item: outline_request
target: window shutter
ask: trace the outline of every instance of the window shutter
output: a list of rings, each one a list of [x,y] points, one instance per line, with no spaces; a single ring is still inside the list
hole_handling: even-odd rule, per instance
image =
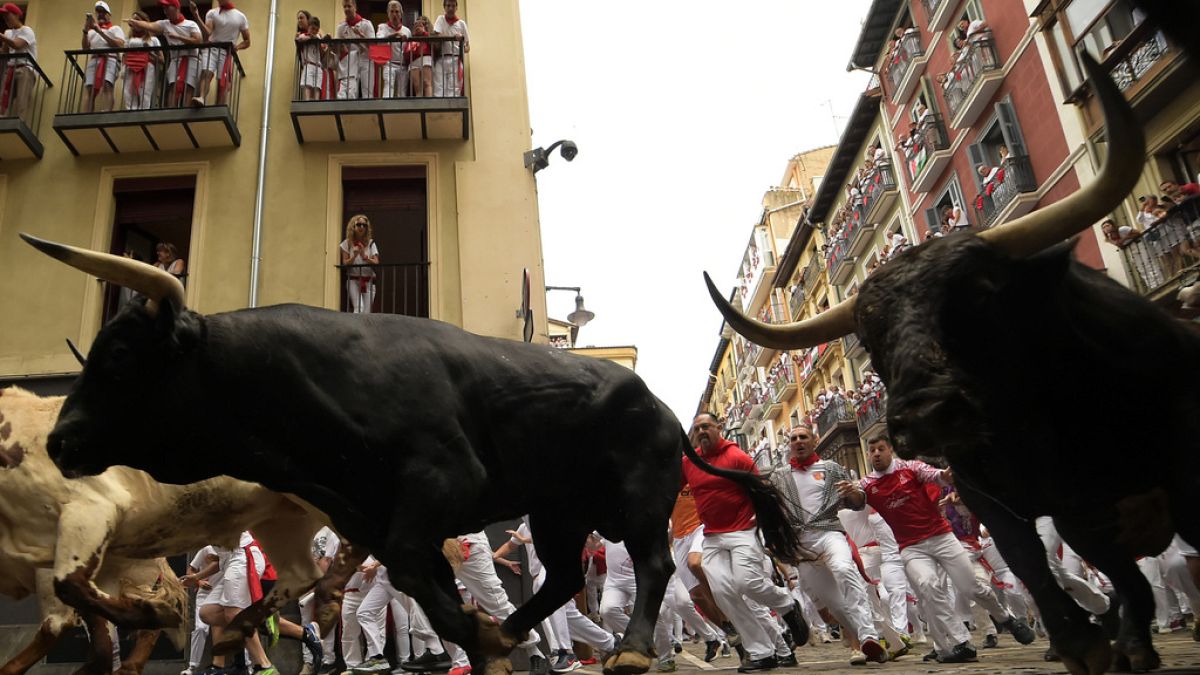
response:
[[[930,231],[939,231],[941,223],[940,222],[937,205],[926,209],[925,210],[925,216],[926,222]]]
[[[983,147],[978,143],[968,145],[968,154],[970,166],[970,170],[977,192],[982,191],[982,178],[979,174],[978,169],[980,165],[989,165]]]
[[[997,116],[1005,143],[1011,156],[1027,156],[1022,132],[1012,105],[1009,101],[1003,101],[996,104]]]

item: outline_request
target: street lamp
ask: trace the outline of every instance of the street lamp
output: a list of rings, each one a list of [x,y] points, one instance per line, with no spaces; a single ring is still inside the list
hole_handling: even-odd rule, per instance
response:
[[[568,162],[572,161],[578,154],[578,146],[571,140],[561,140],[554,143],[548,148],[539,147],[524,153],[524,166],[535,174],[540,170],[548,166],[550,154],[561,145],[560,154]]]
[[[582,296],[580,287],[545,286],[546,291],[556,290],[561,291],[574,291],[576,294],[575,301],[576,309],[566,317],[568,321],[578,327],[582,327],[591,321],[595,317],[594,313],[584,308],[584,300]]]

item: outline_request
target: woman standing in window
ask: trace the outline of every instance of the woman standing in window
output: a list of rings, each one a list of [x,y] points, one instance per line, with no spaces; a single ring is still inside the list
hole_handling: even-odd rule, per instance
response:
[[[379,251],[373,239],[373,231],[369,220],[366,215],[358,214],[351,217],[347,225],[345,240],[340,243],[341,261],[347,274],[346,289],[352,313],[371,313],[375,294],[375,269],[366,265],[379,265]]]
[[[186,264],[184,260],[178,256],[178,249],[174,244],[167,242],[161,242],[156,245],[156,254],[158,261],[155,266],[166,271],[180,279],[186,272]]]

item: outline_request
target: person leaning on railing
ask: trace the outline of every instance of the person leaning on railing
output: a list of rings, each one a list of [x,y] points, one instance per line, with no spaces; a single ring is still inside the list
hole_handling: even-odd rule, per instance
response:
[[[201,22],[196,2],[189,0],[189,7],[205,42],[218,43],[232,43],[234,51],[246,50],[251,44],[250,29],[247,17],[230,2],[223,0],[214,8],[210,9]],[[199,81],[195,97],[190,101],[194,107],[201,107],[205,105],[210,84],[215,77],[218,83],[217,88],[216,105],[227,104],[233,76],[234,57],[225,47],[214,47],[201,50]]]
[[[37,75],[31,63],[26,58],[16,57],[9,60],[3,74],[3,89],[0,95],[0,116],[9,117],[23,117],[29,105]],[[0,53],[9,54],[26,54],[36,62],[37,56],[36,37],[34,31],[23,22],[23,10],[13,3],[9,2],[0,7],[7,28],[0,37]]]
[[[409,79],[409,95],[415,97],[429,97],[433,95],[433,60],[431,43],[425,40],[416,40],[405,44],[404,51],[404,59],[407,64]],[[430,21],[427,17],[421,16],[416,21],[414,27],[414,37],[425,38],[429,36]]]
[[[119,55],[111,53],[89,55],[85,76],[85,90],[83,98],[83,112],[106,112],[112,110],[114,102],[114,83],[120,69]],[[103,0],[98,0],[94,6],[94,14],[87,14],[83,28],[82,50],[98,50],[125,47],[125,34],[121,27],[112,23],[110,6]]]
[[[123,54],[125,69],[123,92],[124,106],[126,110],[141,110],[153,108],[158,71],[162,62],[162,56],[158,49],[161,45],[159,39],[151,34],[143,27],[131,24],[131,34],[126,44],[129,49],[144,48],[139,51],[128,51]],[[148,22],[149,18],[143,11],[135,11],[132,16],[140,22]]]
[[[461,41],[448,41],[440,43],[433,68],[434,83],[433,88],[433,97],[449,96],[463,96],[464,74],[462,68],[462,56],[470,51],[470,37],[465,20],[457,16],[457,0],[443,0],[444,15],[438,16],[432,28],[433,35],[460,38]]]
[[[345,239],[339,245],[341,261],[347,275],[346,284],[347,295],[353,313],[371,313],[376,290],[375,285],[375,271],[372,266],[378,265],[380,261],[379,251],[373,237],[373,230],[369,219],[366,215],[358,214],[351,217],[347,224]]]
[[[320,44],[319,24],[315,33],[312,29],[314,16],[307,10],[299,10],[296,17],[296,37],[300,64],[299,81],[301,100],[316,100],[324,98],[326,75],[322,61],[322,52],[327,49],[327,45]]]
[[[163,36],[169,46],[186,45],[197,45],[204,41],[198,24],[183,17],[179,0],[159,0],[159,5],[163,7],[166,19],[155,21],[143,21],[133,18],[126,20],[131,29],[141,28],[155,35]],[[197,50],[193,49],[169,51],[166,71],[167,89],[167,105],[173,107],[183,106],[193,97],[198,76]]]
[[[404,59],[405,42],[398,41],[372,46],[372,62],[376,84],[374,88],[378,96],[385,98],[405,97],[408,87],[408,77]],[[380,23],[376,29],[376,38],[412,38],[412,32],[408,27],[403,25],[403,9],[399,0],[390,0],[387,6],[387,21]]]
[[[376,38],[375,30],[371,22],[358,14],[355,0],[343,0],[342,4],[345,19],[336,25],[335,38],[358,41],[351,44],[340,44],[336,46],[339,58],[337,99],[371,98],[370,76],[371,72],[368,45],[361,40]]]

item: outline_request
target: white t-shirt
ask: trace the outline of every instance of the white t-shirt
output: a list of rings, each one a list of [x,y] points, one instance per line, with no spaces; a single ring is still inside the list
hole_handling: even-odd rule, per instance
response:
[[[369,258],[377,257],[379,253],[374,240],[371,240],[362,252],[354,255],[349,264],[354,265],[370,265]],[[348,270],[351,277],[375,277],[374,270],[370,267],[359,267]],[[343,240],[340,245],[340,249],[348,255],[352,252],[352,248],[348,240]]]
[[[348,25],[344,20],[336,26],[335,37],[339,39],[356,39],[375,38],[376,35],[374,27],[369,20],[362,19],[353,26]],[[352,45],[347,45],[351,54],[357,53],[362,55],[365,59],[368,49],[368,45],[363,43],[357,43]]]
[[[36,62],[37,54],[36,37],[34,32],[28,25],[15,29],[9,29],[4,32],[5,36],[11,40],[22,39],[27,42],[27,46],[23,48],[14,50],[12,53],[20,53],[29,54]],[[19,59],[13,59],[13,63],[20,63]]]
[[[984,29],[985,22],[979,18],[970,22],[966,33],[968,38],[971,38]]]
[[[88,38],[89,49],[107,49],[113,47],[99,34],[101,30],[111,38],[124,41],[126,37],[121,26],[117,24],[113,24],[110,28],[103,29],[98,26],[88,32],[87,36]]]
[[[433,28],[433,32],[440,36],[459,36],[463,37],[463,46],[469,46],[469,35],[466,23],[464,19],[460,18],[452,25],[446,20],[444,15],[439,15],[435,20]],[[457,42],[443,42],[441,45],[441,55],[458,55],[459,46]]]
[[[201,32],[198,26],[194,21],[186,19],[176,25],[169,20],[164,19],[156,22],[161,29],[168,45],[179,45],[184,44],[180,37],[198,38],[201,37]],[[173,53],[177,55],[195,56],[197,51],[193,49]]]
[[[218,556],[218,554],[212,545],[208,545],[199,550],[189,563],[189,567],[196,570],[202,569],[207,563],[210,556]],[[211,588],[203,588],[201,587],[197,589],[197,604],[200,605],[206,604],[202,601],[207,598],[211,592]],[[210,586],[221,576],[221,572],[219,568],[215,573],[208,578]]]
[[[605,586],[633,589],[635,585],[633,562],[623,542],[613,542],[607,539],[603,540],[605,547],[605,556],[607,571]]]
[[[536,578],[542,573],[543,567],[533,545],[529,527],[527,522],[523,521],[517,528],[517,533],[522,537],[530,540],[530,544],[524,544],[528,561],[529,571],[532,576]],[[515,545],[522,545],[523,542],[517,537],[512,537],[509,541]]]
[[[823,462],[819,461],[811,466],[806,471],[792,470],[790,472],[799,494],[801,507],[808,516],[818,513],[823,504],[823,494],[825,487],[825,478],[827,474],[823,467]]]
[[[376,37],[381,38],[387,38],[395,36],[399,36],[411,38],[412,34],[410,29],[402,24],[398,30],[392,28],[387,22],[383,22],[376,28]],[[403,62],[403,58],[404,42],[394,42],[390,44],[392,53],[391,61],[398,64]]]
[[[239,41],[241,33],[250,29],[247,17],[239,9],[222,10],[218,8],[209,9],[205,19],[207,25],[213,26],[209,37],[211,42],[230,42],[236,45]]]
[[[312,544],[312,557],[315,559],[334,559],[340,546],[340,539],[336,533],[328,526],[323,526],[314,536]]]

